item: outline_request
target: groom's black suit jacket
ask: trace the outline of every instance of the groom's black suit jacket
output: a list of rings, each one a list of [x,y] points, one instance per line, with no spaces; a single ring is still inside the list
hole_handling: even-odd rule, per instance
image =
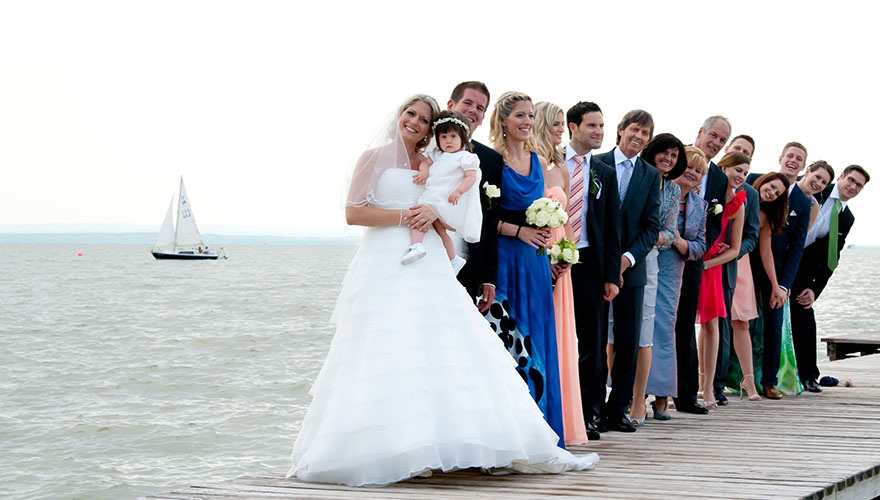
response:
[[[458,280],[467,290],[471,297],[475,297],[481,294],[481,284],[496,284],[497,272],[497,230],[499,199],[493,200],[491,210],[483,186],[486,182],[502,189],[502,180],[503,158],[498,152],[476,141],[471,141],[473,148],[473,153],[477,155],[480,161],[481,177],[479,189],[483,215],[481,235],[479,242],[475,243],[468,243],[468,257],[467,262],[458,275]]]
[[[587,240],[590,246],[594,251],[597,261],[594,266],[600,278],[598,285],[603,288],[605,283],[617,283],[619,278],[621,250],[620,241],[621,222],[617,198],[617,180],[614,168],[594,155],[590,158],[590,173],[585,174],[584,189],[586,193],[587,209],[586,215],[587,223]],[[594,190],[592,176],[595,176],[596,181]],[[595,194],[591,193],[593,189]]]
[[[792,290],[812,289],[817,299],[826,285],[833,272],[828,267],[827,262],[830,240],[828,234],[805,248],[801,260]],[[846,238],[854,222],[854,216],[847,205],[838,215],[838,244],[837,253],[839,259],[841,251],[844,247]],[[834,184],[830,184],[821,194],[821,200],[827,200],[833,190]]]

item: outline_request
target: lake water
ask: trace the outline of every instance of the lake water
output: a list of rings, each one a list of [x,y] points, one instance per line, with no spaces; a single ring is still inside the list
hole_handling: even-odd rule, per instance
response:
[[[230,260],[211,262],[155,261],[144,246],[110,245],[0,245],[0,487],[0,497],[118,499],[159,493],[198,482],[220,481],[251,473],[275,472],[289,466],[289,454],[308,403],[308,389],[322,362],[334,331],[327,323],[354,247],[270,246],[226,247]],[[816,306],[820,335],[877,329],[880,311],[875,302],[880,286],[880,249],[847,249],[835,274]],[[823,344],[816,347],[825,359]]]

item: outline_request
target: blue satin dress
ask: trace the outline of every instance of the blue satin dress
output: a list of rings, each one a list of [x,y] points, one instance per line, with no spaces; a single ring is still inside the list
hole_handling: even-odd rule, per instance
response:
[[[559,445],[563,447],[563,426],[555,317],[552,293],[552,284],[548,256],[538,255],[536,249],[514,237],[498,236],[498,264],[496,288],[496,300],[503,303],[523,338],[522,346],[513,346],[511,352],[519,365],[519,372],[527,382],[530,391],[548,423],[560,438]],[[523,176],[504,164],[500,205],[503,221],[524,225],[525,211],[535,199],[543,198],[544,184],[542,170],[536,154],[531,152],[530,175]]]

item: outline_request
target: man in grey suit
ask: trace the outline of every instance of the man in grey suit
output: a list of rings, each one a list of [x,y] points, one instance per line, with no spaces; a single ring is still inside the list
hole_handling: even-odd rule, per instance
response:
[[[738,260],[757,247],[760,224],[759,194],[749,183],[744,183],[737,191],[746,191],[746,217],[742,234],[741,248],[737,258],[722,267],[722,283],[727,317],[719,318],[719,330],[720,334],[715,377],[713,384],[715,397],[718,405],[728,405],[727,397],[722,393],[725,387],[725,378],[730,366],[730,349],[732,336],[731,315],[731,307],[737,279]],[[750,161],[755,148],[754,138],[743,134],[735,137],[725,149],[725,153],[738,152],[745,154]]]

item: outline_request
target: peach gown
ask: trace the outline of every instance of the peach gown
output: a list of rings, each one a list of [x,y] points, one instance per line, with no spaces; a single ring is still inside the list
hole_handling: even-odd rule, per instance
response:
[[[575,326],[573,295],[570,271],[556,281],[553,293],[556,326],[562,410],[563,417],[564,443],[568,445],[581,445],[587,443],[587,438],[579,384],[577,340]],[[568,201],[561,186],[553,186],[545,191],[545,196],[561,203],[567,211]],[[551,241],[555,243],[565,237],[564,227],[551,228]]]

